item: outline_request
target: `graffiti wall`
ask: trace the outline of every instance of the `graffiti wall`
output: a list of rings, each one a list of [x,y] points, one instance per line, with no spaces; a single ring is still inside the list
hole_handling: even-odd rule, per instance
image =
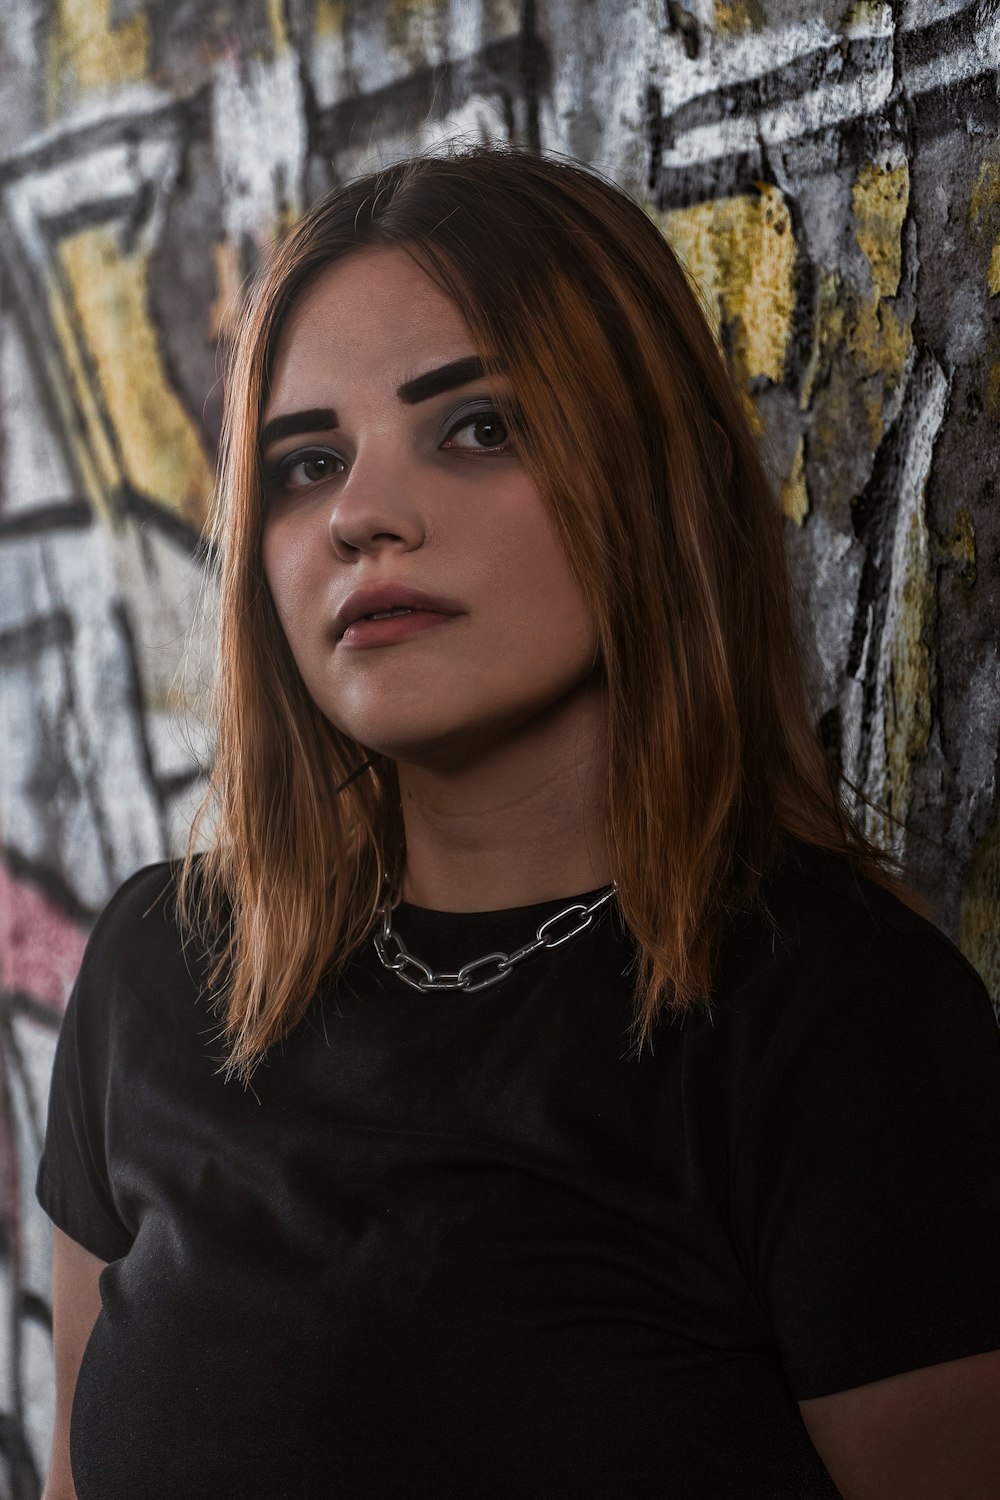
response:
[[[225,0],[6,0],[0,25],[0,670],[0,1499],[41,1494],[53,1419],[49,1225],[33,1195],[56,1032],[91,921],[116,886],[138,867],[181,849],[212,751],[202,717],[212,655],[213,569],[201,538],[222,409],[217,359],[223,314],[264,245],[336,181],[448,138],[508,137],[584,158],[631,191],[683,256],[742,385],[784,508],[787,545],[822,677],[822,733],[848,775],[910,831],[885,823],[881,841],[904,854],[1000,1004],[1000,825],[997,802],[1000,677],[1000,515],[996,434],[1000,405],[1000,8],[990,0],[843,0],[810,6],[775,0]]]

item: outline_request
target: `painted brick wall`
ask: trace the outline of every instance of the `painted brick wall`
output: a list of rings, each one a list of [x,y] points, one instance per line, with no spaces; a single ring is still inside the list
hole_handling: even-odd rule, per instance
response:
[[[198,539],[211,487],[221,405],[216,360],[220,316],[262,247],[334,181],[445,137],[509,136],[590,160],[636,195],[687,262],[746,394],[784,507],[788,548],[824,672],[823,731],[848,773],[912,832],[879,831],[944,903],[948,928],[1000,998],[1000,836],[996,782],[1000,708],[1000,515],[996,434],[1000,403],[1000,7],[954,0],[797,4],[784,0],[259,0],[8,0],[0,20],[0,1274],[0,1500],[40,1495],[53,1420],[49,1225],[32,1196],[56,1032],[90,922],[116,886],[137,867],[178,851],[212,751],[198,717],[211,660],[213,579]]]

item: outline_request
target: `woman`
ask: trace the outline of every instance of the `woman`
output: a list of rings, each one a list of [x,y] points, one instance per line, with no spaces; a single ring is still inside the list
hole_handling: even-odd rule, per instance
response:
[[[639,206],[580,164],[493,145],[401,162],[337,189],[294,226],[247,291],[232,341],[215,531],[222,565],[216,749],[208,849],[138,872],[114,895],[94,929],[59,1039],[38,1195],[60,1232],[97,1260],[100,1296],[74,1387],[64,1378],[58,1410],[79,1500],[120,1496],[783,1496],[983,1494],[994,1472],[1000,1308],[993,1261],[1000,1228],[1000,1042],[985,984],[849,815],[813,725],[787,581],[781,522],[735,387],[673,254]]]

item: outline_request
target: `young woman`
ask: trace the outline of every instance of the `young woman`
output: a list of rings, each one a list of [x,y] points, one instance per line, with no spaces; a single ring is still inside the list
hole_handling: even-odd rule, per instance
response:
[[[134,874],[95,924],[59,1039],[37,1195],[56,1226],[55,1331],[59,1392],[49,1496],[113,1497],[708,1497],[986,1497],[1000,1472],[1000,1036],[984,982],[849,814],[814,727],[786,572],[781,520],[732,380],[675,257],[641,207],[580,163],[490,145],[405,161],[341,186],[298,221],[249,287],[233,333],[215,529],[221,572],[217,740],[208,847]]]

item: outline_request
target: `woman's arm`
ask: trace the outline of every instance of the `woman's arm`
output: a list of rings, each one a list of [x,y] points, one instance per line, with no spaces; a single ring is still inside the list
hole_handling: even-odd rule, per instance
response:
[[[809,1435],[845,1500],[983,1500],[1000,1498],[1000,1349],[907,1371],[891,1377],[798,1403]]]
[[[49,1469],[41,1500],[77,1500],[70,1465],[69,1440],[70,1418],[77,1378],[83,1354],[101,1307],[99,1277],[107,1263],[85,1249],[53,1224],[53,1255],[52,1294],[56,1395],[55,1421]]]

